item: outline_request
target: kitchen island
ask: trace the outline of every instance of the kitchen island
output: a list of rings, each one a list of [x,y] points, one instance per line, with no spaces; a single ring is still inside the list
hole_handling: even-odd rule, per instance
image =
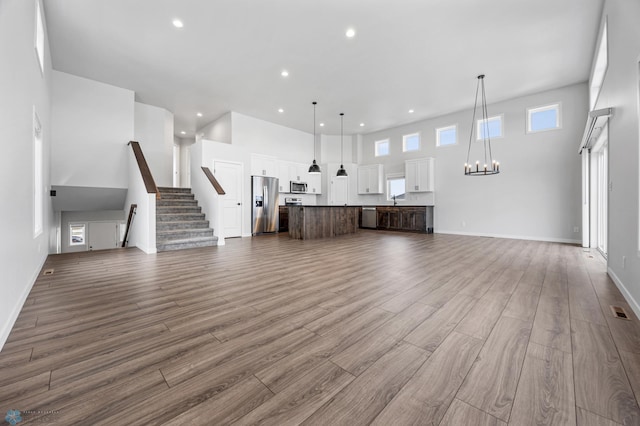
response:
[[[291,238],[304,240],[333,237],[341,235],[356,233],[359,227],[359,214],[362,207],[356,206],[314,206],[288,206],[288,231]]]

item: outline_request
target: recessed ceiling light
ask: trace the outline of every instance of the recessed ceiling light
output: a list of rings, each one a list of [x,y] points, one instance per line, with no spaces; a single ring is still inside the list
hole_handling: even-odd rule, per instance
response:
[[[184,26],[183,22],[179,19],[174,19],[172,22],[175,27],[178,28],[183,28]]]
[[[284,109],[280,108],[278,110],[279,113],[283,113],[284,111]]]
[[[413,109],[409,109],[409,111],[407,111],[411,114],[415,112],[414,111]]]
[[[281,76],[286,77],[290,76],[289,75],[289,72],[287,70],[283,70],[281,73]]]
[[[355,35],[355,30],[352,28],[348,28],[346,32],[346,36],[349,38],[353,38]]]
[[[325,124],[324,123],[320,123],[319,125],[320,127],[324,127]]]
[[[198,117],[202,117],[203,115],[203,114],[199,112],[196,114]]]
[[[364,127],[365,124],[364,123],[360,123],[360,127]]]
[[[183,135],[184,135],[187,133],[184,131],[179,132]]]

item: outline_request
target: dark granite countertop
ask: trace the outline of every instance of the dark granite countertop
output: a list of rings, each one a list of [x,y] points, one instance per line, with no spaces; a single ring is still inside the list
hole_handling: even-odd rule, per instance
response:
[[[406,207],[410,207],[414,208],[419,207],[433,207],[433,205],[407,205],[403,204],[401,205],[395,205],[397,206],[389,205],[333,205],[316,205],[286,206],[282,205],[279,207],[330,207],[334,208],[345,207],[354,207],[358,208],[367,207],[374,207],[378,208],[387,207],[394,207],[399,208]]]

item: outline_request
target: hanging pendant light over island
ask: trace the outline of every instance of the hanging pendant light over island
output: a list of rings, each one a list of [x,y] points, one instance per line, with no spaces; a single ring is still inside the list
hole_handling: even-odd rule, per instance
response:
[[[341,121],[341,163],[336,175],[338,177],[347,177],[348,175],[344,167],[343,162],[343,123],[344,113],[340,113]]]
[[[313,116],[313,136],[314,158],[312,164],[309,168],[308,173],[313,174],[320,174],[321,170],[315,159],[316,147],[316,109],[317,101],[312,101],[314,113]]]

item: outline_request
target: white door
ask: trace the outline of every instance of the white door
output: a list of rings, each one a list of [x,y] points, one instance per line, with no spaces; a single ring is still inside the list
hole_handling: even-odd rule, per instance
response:
[[[606,124],[591,151],[591,155],[592,191],[590,199],[591,200],[592,236],[591,247],[597,248],[603,255],[606,259],[608,250],[607,244],[608,236],[607,228],[608,226],[608,193],[609,189],[608,168],[608,127]]]
[[[237,163],[222,161],[214,161],[214,175],[224,190],[226,194],[221,196],[222,202],[222,216],[224,232],[223,234],[225,238],[234,237],[240,237],[242,234],[242,210],[243,188],[242,184],[243,168],[242,163]]]
[[[174,143],[173,148],[173,187],[180,187],[180,146]]]
[[[114,222],[89,222],[88,238],[89,244],[88,250],[95,250],[112,249],[118,247],[118,225]]]

